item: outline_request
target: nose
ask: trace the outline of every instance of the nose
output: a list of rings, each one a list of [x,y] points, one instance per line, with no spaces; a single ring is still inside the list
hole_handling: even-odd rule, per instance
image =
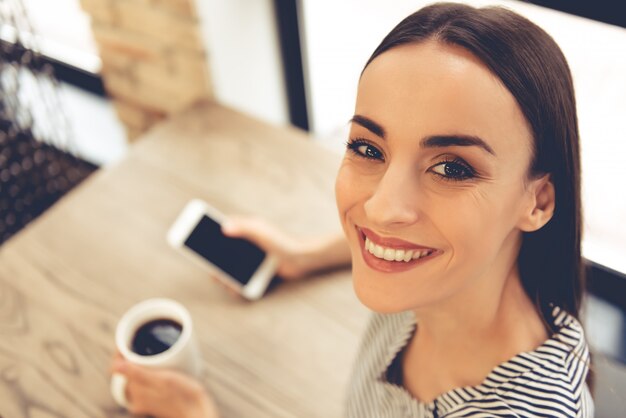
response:
[[[364,204],[364,210],[367,217],[370,222],[382,229],[386,229],[411,225],[418,221],[419,217],[418,198],[418,188],[412,174],[405,171],[396,170],[389,167],[378,184],[374,192]]]

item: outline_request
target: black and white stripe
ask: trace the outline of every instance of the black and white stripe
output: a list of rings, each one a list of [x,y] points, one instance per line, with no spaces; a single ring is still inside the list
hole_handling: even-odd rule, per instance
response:
[[[348,394],[347,416],[354,418],[410,417],[415,418],[510,417],[593,418],[593,400],[585,382],[590,362],[589,352],[581,325],[575,318],[556,307],[553,311],[553,322],[560,330],[535,350],[519,354],[494,368],[479,386],[457,388],[443,394],[428,404],[417,401],[404,388],[385,381],[386,372],[395,357],[407,343],[415,328],[415,317],[411,311],[397,314],[374,314],[364,338],[354,370]]]

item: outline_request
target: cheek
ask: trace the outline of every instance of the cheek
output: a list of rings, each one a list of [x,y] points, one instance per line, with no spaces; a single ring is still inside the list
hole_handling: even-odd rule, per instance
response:
[[[355,169],[349,160],[345,159],[340,168],[337,175],[335,185],[335,194],[337,206],[342,223],[344,223],[346,214],[349,210],[359,202],[365,200],[368,195],[369,186],[357,169]]]
[[[345,166],[346,165],[342,164],[337,174],[335,185],[335,195],[337,207],[340,214],[343,218],[342,212],[344,214],[346,205],[346,200],[350,200],[348,195],[349,191],[350,178],[349,173],[345,170]]]
[[[437,219],[435,224],[439,226],[440,232],[447,240],[453,252],[454,257],[468,259],[468,264],[475,264],[489,260],[498,253],[504,241],[515,227],[517,208],[521,201],[513,190],[499,190],[495,189],[489,190],[479,189],[468,194],[452,204],[443,204],[436,205],[441,209],[435,212]]]

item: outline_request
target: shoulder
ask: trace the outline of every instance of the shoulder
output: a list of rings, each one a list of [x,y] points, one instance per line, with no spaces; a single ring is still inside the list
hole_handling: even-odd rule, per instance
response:
[[[518,379],[517,384],[493,392],[462,405],[456,412],[470,409],[486,412],[493,408],[497,408],[501,412],[505,411],[510,414],[505,416],[518,416],[522,417],[533,416],[542,416],[556,418],[594,418],[594,403],[587,385],[583,383],[579,393],[566,383],[562,384],[557,380],[527,376],[526,380]]]
[[[530,352],[522,353],[495,370],[494,379],[499,375],[506,376],[494,389],[493,393],[513,408],[521,412],[529,410],[532,414],[556,417],[593,417],[593,401],[585,382],[589,370],[590,356],[588,347],[581,324],[575,317],[555,307],[553,318],[558,331],[536,349]]]
[[[582,398],[577,402],[571,402],[568,395],[554,395],[548,392],[524,390],[518,392],[511,390],[505,393],[501,392],[491,392],[466,401],[457,403],[456,407],[448,409],[441,417],[449,418],[472,417],[525,417],[576,418],[594,418],[594,404],[586,384]]]

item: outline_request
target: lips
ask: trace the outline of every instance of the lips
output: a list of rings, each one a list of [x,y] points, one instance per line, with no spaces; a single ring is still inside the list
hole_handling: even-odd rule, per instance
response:
[[[430,260],[442,252],[433,248],[420,245],[396,238],[382,237],[367,228],[356,227],[364,260],[369,267],[375,270],[388,273],[405,271],[416,267]]]
[[[387,238],[381,237],[372,231],[366,228],[357,227],[357,231],[358,231],[375,244],[383,247],[395,249],[400,250],[435,250],[432,248],[422,246],[406,241],[396,238]]]

